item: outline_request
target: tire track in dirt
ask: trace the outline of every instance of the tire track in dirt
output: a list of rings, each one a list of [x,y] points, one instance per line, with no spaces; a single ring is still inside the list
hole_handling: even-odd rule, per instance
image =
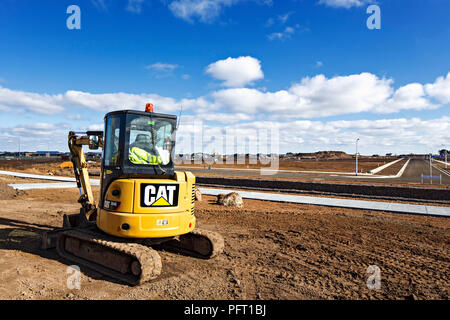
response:
[[[448,252],[441,252],[431,245],[443,237],[448,239],[448,231],[437,230],[438,234],[424,242],[410,241],[421,226],[405,221],[379,221],[375,218],[369,219],[363,215],[359,217],[334,215],[326,223],[318,226],[310,226],[310,230],[281,230],[277,228],[259,231],[255,236],[273,243],[273,249],[278,250],[281,257],[285,259],[282,269],[276,264],[267,263],[263,265],[249,263],[242,265],[239,259],[236,266],[259,275],[293,282],[310,289],[321,296],[334,298],[347,297],[350,291],[353,298],[373,297],[388,298],[395,294],[405,298],[413,294],[425,296],[438,293],[438,297],[448,296],[448,291],[443,290],[448,280],[441,268],[448,268]],[[366,268],[373,263],[382,267],[383,283],[387,288],[383,291],[369,291],[366,287]],[[400,227],[402,236],[412,233],[405,239],[398,238],[390,229]],[[360,228],[347,228],[346,221],[352,221]],[[426,227],[421,235],[436,229]],[[341,223],[344,228],[336,230],[335,225]],[[434,283],[438,283],[439,287],[427,288]],[[327,224],[333,226],[332,230],[326,229]],[[315,221],[308,216],[308,223]],[[426,285],[418,285],[414,283],[426,283]],[[390,289],[401,286],[397,290]],[[292,214],[294,221],[296,215]]]
[[[334,272],[339,277],[348,273],[349,269],[356,269],[360,271],[360,274],[364,274],[366,268],[372,264],[376,264],[381,267],[384,274],[395,278],[397,273],[402,272],[402,277],[410,280],[413,279],[423,282],[431,283],[436,281],[444,286],[448,280],[445,274],[437,273],[443,267],[448,270],[448,258],[444,257],[438,262],[429,257],[424,257],[422,253],[428,250],[420,250],[419,254],[411,255],[412,248],[407,246],[399,247],[394,245],[395,250],[386,250],[376,245],[369,250],[358,247],[349,248],[339,241],[328,238],[319,240],[315,248],[312,249],[318,254],[322,249],[327,255],[327,261],[324,263],[316,260],[313,262],[308,261],[305,257],[299,257],[295,255],[296,251],[288,245],[283,246],[285,252],[303,266],[315,269],[315,272],[325,275],[330,272]],[[329,270],[328,266],[333,266],[333,270]],[[279,237],[275,241],[280,241]],[[345,282],[343,278],[340,280]]]

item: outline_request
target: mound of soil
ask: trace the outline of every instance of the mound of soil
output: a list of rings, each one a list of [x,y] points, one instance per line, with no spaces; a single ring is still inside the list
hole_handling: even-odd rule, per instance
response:
[[[16,198],[17,196],[21,194],[25,194],[25,191],[22,191],[16,190],[8,185],[8,184],[4,182],[0,182],[0,200],[8,200]]]

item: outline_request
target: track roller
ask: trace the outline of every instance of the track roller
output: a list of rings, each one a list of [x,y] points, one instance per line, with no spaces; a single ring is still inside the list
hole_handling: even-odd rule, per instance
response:
[[[103,234],[87,230],[71,230],[59,232],[56,247],[58,254],[62,257],[116,279],[127,283],[131,285],[137,285],[156,278],[160,275],[162,268],[161,258],[157,252],[151,248],[137,243],[127,243]]]

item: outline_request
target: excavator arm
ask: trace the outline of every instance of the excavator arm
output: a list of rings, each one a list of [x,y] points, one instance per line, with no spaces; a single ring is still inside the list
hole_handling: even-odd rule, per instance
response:
[[[82,208],[79,215],[85,215],[81,218],[83,222],[85,217],[87,221],[92,221],[96,213],[96,204],[93,195],[89,177],[87,161],[83,149],[83,145],[88,145],[90,149],[98,149],[99,147],[103,147],[103,131],[90,131],[78,133],[70,131],[68,137],[68,146],[70,151],[72,163],[78,189],[79,189],[80,195],[78,202],[81,203]],[[73,225],[73,222],[68,224]]]

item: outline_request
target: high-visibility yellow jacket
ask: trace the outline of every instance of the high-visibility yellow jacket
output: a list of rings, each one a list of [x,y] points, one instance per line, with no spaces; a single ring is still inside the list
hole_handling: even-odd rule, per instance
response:
[[[162,163],[161,157],[153,155],[146,151],[142,149],[137,147],[132,147],[134,148],[129,149],[129,159],[132,163],[137,164],[144,164],[157,165]]]

